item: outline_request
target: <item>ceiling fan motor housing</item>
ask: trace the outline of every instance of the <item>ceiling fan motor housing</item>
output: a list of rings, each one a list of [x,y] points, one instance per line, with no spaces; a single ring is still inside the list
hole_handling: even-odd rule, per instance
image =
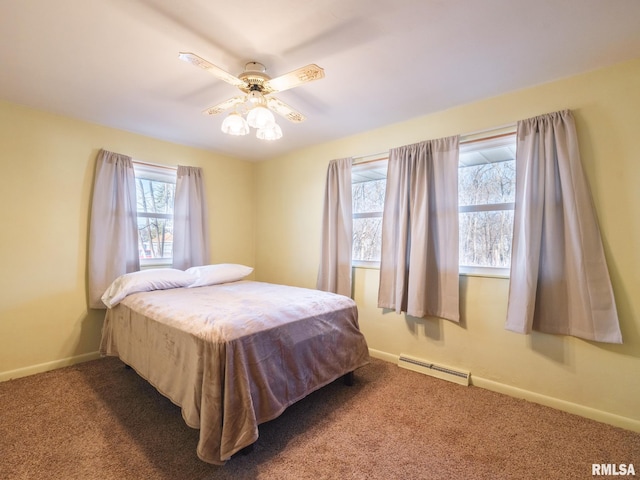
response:
[[[258,91],[263,94],[271,93],[273,90],[265,86],[266,82],[271,79],[266,73],[266,69],[263,64],[256,62],[248,62],[245,66],[245,70],[237,77],[247,83],[247,87],[238,87],[247,94],[253,91]]]

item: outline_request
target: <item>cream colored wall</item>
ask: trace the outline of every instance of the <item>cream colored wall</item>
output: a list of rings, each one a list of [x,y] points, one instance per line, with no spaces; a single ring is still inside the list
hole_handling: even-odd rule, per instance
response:
[[[100,148],[126,154],[143,161],[171,165],[181,164],[203,167],[209,207],[212,262],[234,262],[252,265],[254,260],[254,219],[253,164],[216,155],[205,151],[164,142],[6,103],[0,103],[0,223],[2,228],[0,243],[0,380],[44,370],[95,356],[98,347],[104,311],[87,310],[86,274],[87,232],[95,159]]]
[[[632,62],[462,106],[404,123],[310,148],[281,158],[256,165],[256,238],[256,267],[259,280],[314,287],[317,272],[323,192],[326,167],[330,159],[377,153],[394,147],[432,138],[472,132],[513,123],[520,119],[567,108],[573,110],[577,123],[583,162],[592,190],[616,297],[624,342],[622,346],[600,344],[567,337],[541,334],[521,335],[503,330],[509,281],[496,278],[460,277],[462,325],[436,319],[418,319],[381,311],[377,308],[378,270],[356,269],[354,276],[355,299],[359,306],[361,327],[375,355],[392,360],[401,352],[471,371],[474,384],[540,402],[614,424],[640,431],[640,296],[638,290],[640,275],[640,172],[638,134],[640,117],[640,59]]]

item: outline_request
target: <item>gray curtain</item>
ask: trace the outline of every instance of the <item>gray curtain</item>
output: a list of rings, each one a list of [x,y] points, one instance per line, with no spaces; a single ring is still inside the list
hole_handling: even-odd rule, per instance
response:
[[[177,173],[174,209],[173,268],[184,270],[191,267],[204,265],[209,263],[208,218],[205,190],[202,169],[197,167],[178,166]]]
[[[96,165],[90,223],[88,264],[89,308],[106,308],[102,302],[101,297],[110,284],[120,275],[139,270],[138,238],[135,175],[131,158],[127,156],[102,150],[98,154]]]
[[[390,151],[382,226],[382,246],[378,306],[417,317],[434,316],[459,322],[458,178],[459,136],[454,136],[396,148]]]
[[[562,111],[517,122],[516,196],[510,282],[506,329],[520,333],[529,333],[533,330],[547,333],[569,335],[602,342],[622,343],[614,297],[591,195],[581,164],[574,120],[571,111]]]
[[[340,294],[351,297],[352,267],[352,192],[351,177],[352,157],[331,161],[328,166],[325,189],[321,246],[321,258],[317,282],[317,289]]]

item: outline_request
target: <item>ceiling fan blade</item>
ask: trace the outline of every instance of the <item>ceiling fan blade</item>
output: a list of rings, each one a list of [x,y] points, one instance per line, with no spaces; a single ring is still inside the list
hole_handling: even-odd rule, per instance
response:
[[[214,65],[195,54],[188,52],[179,52],[179,58],[184,61],[208,71],[209,72],[218,78],[232,85],[239,87],[246,87],[247,83],[239,78]]]
[[[265,85],[268,89],[274,92],[282,91],[293,88],[306,83],[324,78],[324,69],[314,64],[310,64],[278,77],[268,80]]]
[[[294,110],[289,106],[283,102],[276,98],[272,97],[267,97],[267,106],[274,111],[284,117],[290,121],[295,123],[299,123],[304,121],[306,117],[300,113]]]
[[[245,96],[236,96],[207,109],[203,111],[203,114],[213,115],[218,114],[238,104],[243,103],[247,100]]]

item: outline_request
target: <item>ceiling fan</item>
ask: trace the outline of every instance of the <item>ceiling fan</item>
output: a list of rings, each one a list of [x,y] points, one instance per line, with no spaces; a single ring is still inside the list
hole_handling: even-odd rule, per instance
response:
[[[225,119],[221,127],[223,132],[234,135],[244,135],[249,133],[249,127],[257,128],[257,138],[269,140],[277,139],[282,137],[282,131],[270,110],[275,112],[292,122],[299,123],[305,120],[305,116],[270,94],[291,89],[312,81],[324,78],[324,69],[314,64],[310,64],[275,78],[268,76],[264,65],[257,62],[250,62],[246,64],[244,71],[237,76],[231,74],[195,54],[188,52],[182,52],[178,55],[180,59],[205,70],[222,80],[240,89],[244,94],[235,96],[203,111],[204,114],[214,115],[234,107],[233,112]],[[247,119],[243,119],[243,114],[247,114]]]

